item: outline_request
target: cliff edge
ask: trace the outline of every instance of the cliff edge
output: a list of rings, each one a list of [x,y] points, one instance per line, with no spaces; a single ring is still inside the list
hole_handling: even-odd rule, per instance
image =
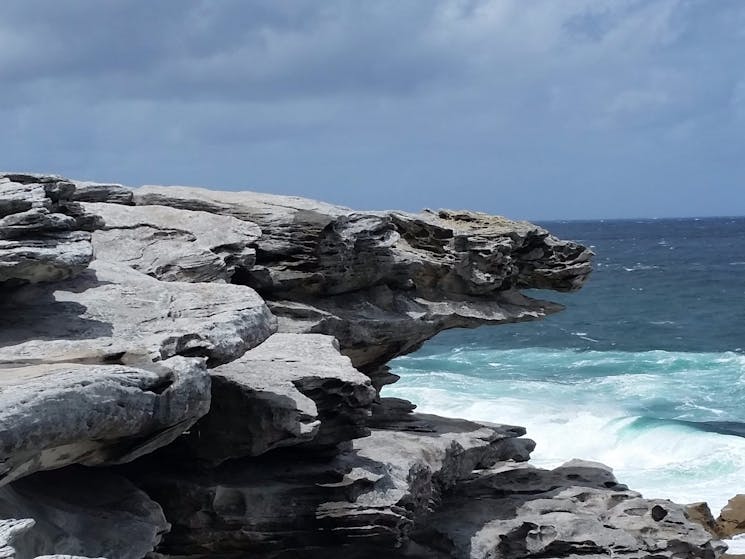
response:
[[[175,558],[409,557],[486,559],[540,557],[717,558],[725,548],[679,505],[663,500],[648,500],[619,483],[604,465],[576,460],[550,471],[532,467],[528,460],[534,445],[521,427],[478,423],[415,413],[410,401],[381,397],[380,388],[397,380],[386,365],[392,358],[412,352],[443,329],[541,319],[562,306],[525,296],[522,289],[577,290],[591,273],[591,252],[577,243],[560,240],[535,225],[469,211],[362,212],[297,197],[191,188],[90,183],[45,175],[0,172],[0,557],[21,559],[59,555],[116,559]]]

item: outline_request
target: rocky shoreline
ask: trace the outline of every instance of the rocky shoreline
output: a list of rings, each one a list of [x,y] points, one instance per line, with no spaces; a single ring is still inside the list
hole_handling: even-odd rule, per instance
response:
[[[557,239],[536,225],[473,212],[360,212],[297,197],[179,187],[130,187],[74,181],[55,176],[3,173],[0,182],[0,559],[63,555],[110,558],[396,558],[718,558],[726,547],[680,504],[645,498],[618,482],[606,466],[577,459],[551,471],[532,467],[528,460],[534,445],[522,428],[416,414],[411,402],[379,396],[382,387],[397,380],[386,363],[413,351],[443,329],[539,319],[562,308],[521,294],[523,289],[577,290],[591,273],[591,253],[582,245]]]

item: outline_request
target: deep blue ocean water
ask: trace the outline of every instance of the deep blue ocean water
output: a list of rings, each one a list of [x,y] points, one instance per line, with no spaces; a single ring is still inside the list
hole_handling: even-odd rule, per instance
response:
[[[419,411],[525,426],[538,445],[533,455],[535,465],[554,466],[572,458],[595,460],[612,466],[619,480],[648,497],[670,498],[678,502],[708,501],[715,514],[735,493],[745,493],[745,218],[727,218],[554,222],[541,224],[560,238],[578,240],[595,251],[594,272],[585,287],[578,293],[532,292],[528,294],[566,304],[566,310],[542,321],[444,332],[416,353],[393,362],[401,381],[385,389],[383,395],[406,397],[419,405]]]

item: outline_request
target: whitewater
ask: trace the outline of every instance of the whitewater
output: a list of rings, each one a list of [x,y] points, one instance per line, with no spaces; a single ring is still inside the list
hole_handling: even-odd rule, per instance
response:
[[[681,503],[707,501],[715,515],[731,496],[745,492],[745,251],[745,218],[697,219],[558,222],[541,224],[559,237],[573,239],[591,247],[596,254],[594,273],[584,288],[575,294],[528,293],[564,303],[567,309],[540,322],[445,332],[425,345],[419,352],[395,360],[393,370],[402,380],[384,390],[383,395],[408,398],[423,412],[525,426],[537,445],[532,461],[536,466],[553,467],[575,457],[608,463],[620,481],[649,498],[668,498]]]

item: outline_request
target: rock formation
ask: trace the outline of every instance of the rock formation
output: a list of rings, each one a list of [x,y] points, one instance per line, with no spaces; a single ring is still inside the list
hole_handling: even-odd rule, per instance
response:
[[[645,499],[619,483],[603,465],[576,461],[547,472],[527,463],[534,444],[521,428],[416,414],[412,403],[379,395],[383,386],[396,380],[385,365],[393,358],[411,352],[443,329],[538,319],[562,307],[521,294],[527,287],[568,291],[580,288],[591,271],[591,253],[581,245],[557,239],[537,226],[473,212],[361,212],[296,197],[178,187],[128,187],[17,173],[0,175],[0,515],[0,557],[24,559],[58,554],[115,559],[144,557],[217,558],[409,557],[504,558],[540,557],[717,558],[725,547],[673,502]]]

